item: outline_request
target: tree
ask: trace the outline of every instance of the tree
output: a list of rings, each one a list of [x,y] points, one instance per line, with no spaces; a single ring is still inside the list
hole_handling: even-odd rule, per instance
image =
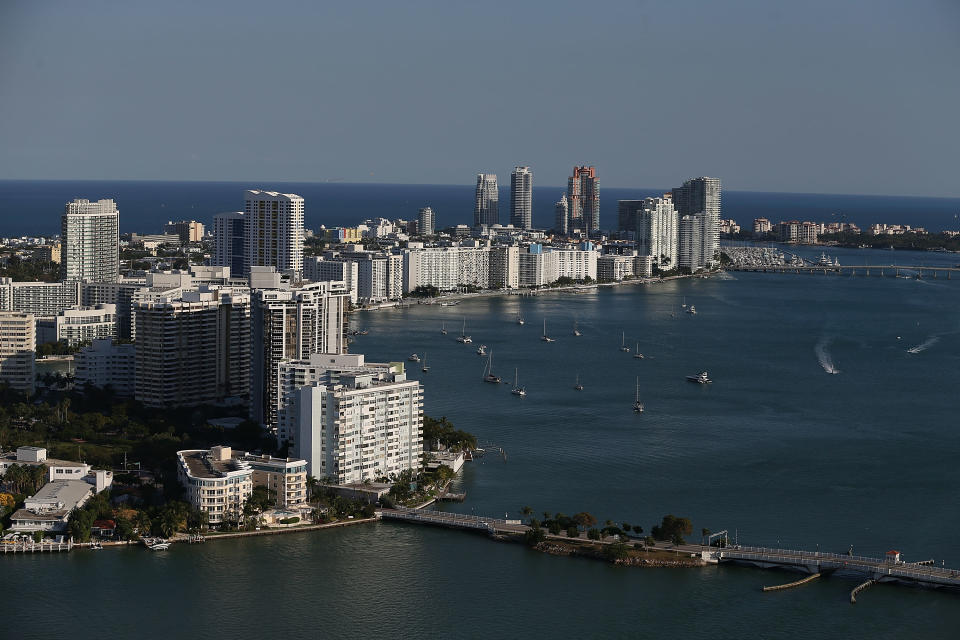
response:
[[[525,506],[521,509],[521,513],[526,516],[530,516],[533,512],[533,509],[529,506]]]
[[[545,541],[546,539],[546,534],[543,529],[538,526],[532,527],[524,534],[524,539],[527,545],[533,547]]]
[[[705,527],[701,529],[701,544],[705,544],[705,540],[711,533],[710,529]]]
[[[606,546],[604,550],[604,555],[612,562],[625,559],[629,556],[629,550],[627,545],[622,542],[615,542]]]
[[[570,525],[566,531],[566,535],[571,538],[576,538],[580,536],[580,531],[578,527],[574,525]]]
[[[680,537],[692,534],[692,523],[688,518],[678,517],[670,514],[663,517],[661,524],[653,527],[651,533],[653,537],[659,540],[671,540],[675,537]]]
[[[594,526],[597,522],[596,518],[588,512],[579,512],[572,517],[573,521],[580,527],[584,529]]]
[[[626,533],[628,533],[631,531],[631,527],[627,522],[623,522],[621,525],[621,529]]]
[[[643,527],[638,525],[634,525],[632,528],[633,532],[638,535],[643,533]]]
[[[75,508],[71,513],[68,523],[68,530],[71,537],[78,542],[87,542],[90,540],[92,527],[94,520],[94,513],[85,509],[79,509]]]
[[[599,529],[595,528],[592,528],[587,531],[587,537],[592,540],[597,540],[598,542],[601,538],[601,534]]]

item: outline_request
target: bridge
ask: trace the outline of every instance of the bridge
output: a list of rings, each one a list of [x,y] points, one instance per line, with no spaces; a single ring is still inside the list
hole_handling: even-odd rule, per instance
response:
[[[898,277],[922,279],[943,277],[949,280],[952,274],[960,274],[960,267],[952,267],[921,265],[828,265],[807,264],[802,266],[785,264],[786,265],[746,265],[738,266],[730,265],[724,268],[729,271],[782,273],[811,274],[859,275],[881,277]]]
[[[709,544],[717,537],[728,543],[726,530],[709,536],[707,545],[697,544],[675,545],[669,542],[659,541],[648,549],[699,557],[708,564],[741,564],[767,569],[785,569],[810,574],[809,578],[778,587],[764,589],[769,591],[806,584],[817,576],[834,574],[863,577],[866,581],[856,587],[851,595],[851,602],[855,602],[856,593],[875,583],[888,582],[934,588],[946,587],[960,589],[960,570],[934,566],[931,560],[909,563],[899,560],[899,554],[892,559],[813,551],[744,546],[740,545],[713,546]],[[521,535],[531,529],[519,520],[501,519],[482,516],[401,507],[392,509],[381,509],[376,514],[382,519],[481,532],[490,535]],[[571,541],[564,535],[546,534],[548,539]],[[612,536],[593,544],[611,544],[619,540]]]

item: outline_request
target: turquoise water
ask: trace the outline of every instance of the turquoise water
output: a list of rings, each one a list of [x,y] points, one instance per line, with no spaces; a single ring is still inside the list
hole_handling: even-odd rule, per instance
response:
[[[695,528],[728,529],[743,543],[787,546],[874,555],[896,547],[911,561],[932,558],[960,567],[956,473],[960,436],[957,431],[955,379],[960,363],[960,281],[736,273],[728,277],[602,289],[588,294],[487,298],[450,307],[424,306],[360,314],[351,321],[371,331],[351,346],[376,362],[427,353],[431,372],[410,371],[425,382],[425,410],[506,449],[507,460],[492,456],[467,465],[459,483],[469,498],[449,509],[503,516],[530,504],[536,511],[587,512],[649,527],[667,512],[691,517]],[[173,633],[225,637],[471,637],[569,634],[584,637],[654,637],[673,630],[722,638],[862,637],[866,638],[955,637],[960,595],[881,585],[870,588],[853,607],[847,600],[856,580],[833,577],[785,593],[760,593],[759,586],[790,581],[790,575],[745,568],[625,569],[587,560],[551,557],[465,533],[385,523],[326,532],[175,547],[165,554],[132,549],[2,559],[7,637],[103,636],[167,637]],[[506,384],[482,384],[483,359],[474,353],[481,342],[494,351],[493,367]],[[954,256],[893,252],[900,262],[955,263]],[[619,351],[621,331],[647,355],[641,361]],[[508,393],[516,367],[529,395],[521,399]],[[713,385],[689,385],[683,377],[707,369]],[[631,410],[638,376],[646,412],[638,417]],[[844,264],[861,260],[865,251],[834,251]],[[464,317],[474,345],[454,342]],[[539,341],[544,317],[555,343]],[[698,315],[678,313],[683,302],[696,305]],[[54,592],[58,614],[43,620]],[[571,389],[579,371],[584,392]],[[865,252],[872,262],[888,253]],[[571,336],[575,318],[583,337]],[[528,323],[514,323],[520,309]]]

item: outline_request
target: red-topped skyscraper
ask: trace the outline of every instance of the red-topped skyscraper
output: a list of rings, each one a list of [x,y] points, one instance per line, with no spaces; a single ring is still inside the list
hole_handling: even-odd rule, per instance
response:
[[[571,232],[576,229],[581,229],[589,233],[599,231],[599,216],[600,212],[599,199],[599,181],[597,177],[595,166],[580,166],[573,169],[573,175],[569,178],[567,196],[569,216],[568,221],[568,227]]]

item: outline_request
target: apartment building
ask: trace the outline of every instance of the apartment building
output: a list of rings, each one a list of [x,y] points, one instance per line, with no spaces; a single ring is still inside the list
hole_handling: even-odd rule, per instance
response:
[[[243,507],[253,490],[253,469],[250,463],[232,457],[231,447],[217,446],[207,450],[182,450],[177,452],[178,464],[178,477],[185,490],[185,498],[193,507],[208,514],[209,524],[215,527],[227,520],[233,519],[240,521]]]
[[[76,199],[67,203],[61,224],[61,276],[63,280],[76,281],[108,282],[115,281],[119,275],[119,213],[114,200],[104,199],[94,202],[84,199]]]
[[[114,344],[111,339],[94,339],[92,344],[74,354],[75,380],[76,384],[81,387],[88,385],[101,388],[111,387],[118,397],[133,397],[135,389],[134,383],[136,367],[136,346],[132,344]]]
[[[0,384],[6,384],[14,389],[28,393],[33,393],[35,386],[35,319],[32,314],[14,311],[0,311]]]
[[[42,344],[54,342],[62,342],[70,346],[99,339],[113,339],[117,333],[117,321],[116,306],[112,304],[100,304],[93,306],[81,306],[65,309],[52,318],[41,319],[37,321],[37,343]]]

